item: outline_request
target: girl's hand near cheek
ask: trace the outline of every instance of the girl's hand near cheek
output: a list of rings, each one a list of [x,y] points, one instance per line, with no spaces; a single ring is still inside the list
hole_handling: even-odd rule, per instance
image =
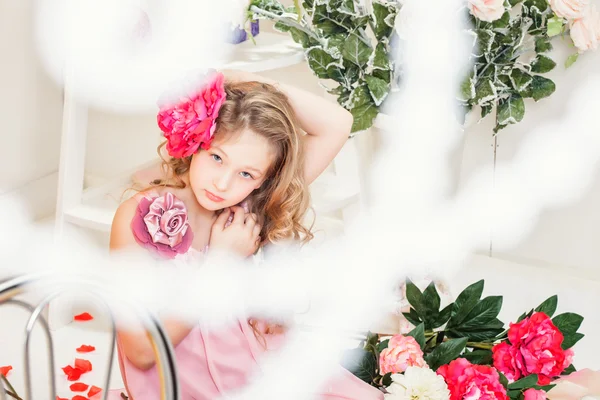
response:
[[[259,236],[261,229],[257,222],[257,218],[255,214],[246,214],[242,207],[235,206],[222,212],[212,226],[210,240],[210,248],[228,251],[243,257],[248,257],[255,253],[258,248],[259,242]],[[227,220],[233,212],[233,219],[231,224],[227,226]]]

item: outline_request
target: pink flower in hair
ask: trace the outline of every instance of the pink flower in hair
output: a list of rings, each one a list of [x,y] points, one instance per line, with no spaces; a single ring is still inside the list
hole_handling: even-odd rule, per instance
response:
[[[170,156],[177,158],[184,158],[193,154],[200,148],[208,149],[216,128],[216,122],[220,108],[225,100],[224,75],[220,73],[210,73],[200,86],[200,89],[195,91],[190,95],[180,97],[177,102],[171,102],[161,107],[157,117],[157,122],[167,141],[166,147]]]

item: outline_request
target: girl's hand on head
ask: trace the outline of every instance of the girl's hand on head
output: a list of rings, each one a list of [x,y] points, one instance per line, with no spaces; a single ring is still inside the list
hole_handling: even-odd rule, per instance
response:
[[[211,228],[210,245],[211,249],[225,250],[244,257],[248,257],[255,253],[258,248],[260,241],[259,236],[261,227],[255,214],[246,214],[242,207],[237,206],[223,210]],[[233,219],[231,224],[227,226],[227,220],[233,212]]]

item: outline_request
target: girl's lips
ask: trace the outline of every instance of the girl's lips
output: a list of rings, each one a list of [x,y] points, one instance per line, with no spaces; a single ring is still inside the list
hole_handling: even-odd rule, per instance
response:
[[[224,199],[212,193],[207,190],[205,190],[207,198],[212,201],[215,202],[220,202],[224,200]]]

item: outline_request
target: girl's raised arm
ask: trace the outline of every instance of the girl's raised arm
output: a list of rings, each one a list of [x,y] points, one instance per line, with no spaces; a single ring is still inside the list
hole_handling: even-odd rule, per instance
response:
[[[308,134],[304,137],[305,145],[305,179],[307,184],[312,183],[327,167],[339,152],[349,136],[353,122],[353,115],[338,104],[304,90],[257,75],[241,71],[224,70],[223,72],[227,79],[242,81],[257,81],[271,84],[275,86],[287,96],[298,118],[301,128]]]

